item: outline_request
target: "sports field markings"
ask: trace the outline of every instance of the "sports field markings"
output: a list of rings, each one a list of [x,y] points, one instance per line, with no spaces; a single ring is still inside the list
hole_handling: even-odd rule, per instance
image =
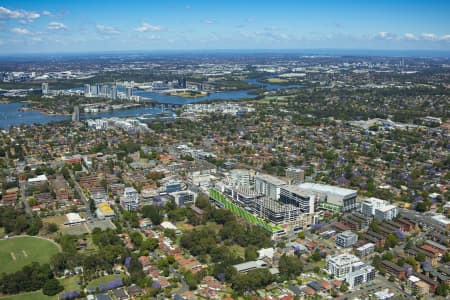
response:
[[[10,252],[10,254],[13,260],[15,261],[16,260],[16,256],[15,255],[13,252]]]
[[[22,250],[22,251],[24,255],[24,257],[28,257],[28,256],[25,250]]]

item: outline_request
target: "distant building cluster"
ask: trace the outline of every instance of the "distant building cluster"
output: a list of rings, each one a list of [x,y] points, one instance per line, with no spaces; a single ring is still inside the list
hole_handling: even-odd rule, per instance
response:
[[[114,117],[112,118],[92,119],[88,119],[86,122],[88,127],[97,130],[106,130],[114,128],[119,128],[131,132],[149,132],[150,130],[147,125],[134,118],[124,118],[126,119]]]
[[[186,116],[199,114],[218,113],[225,114],[238,115],[250,113],[255,111],[254,107],[247,105],[235,103],[216,103],[214,104],[188,104],[183,106],[184,110],[182,116]]]

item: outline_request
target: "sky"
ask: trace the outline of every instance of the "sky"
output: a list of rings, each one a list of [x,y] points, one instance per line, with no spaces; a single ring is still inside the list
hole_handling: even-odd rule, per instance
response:
[[[122,0],[72,0],[0,0],[0,54],[37,53],[90,52],[143,50],[147,51],[158,50],[257,49],[362,49],[385,50],[450,50],[450,1],[386,0],[335,0],[257,1],[235,0],[186,1]]]

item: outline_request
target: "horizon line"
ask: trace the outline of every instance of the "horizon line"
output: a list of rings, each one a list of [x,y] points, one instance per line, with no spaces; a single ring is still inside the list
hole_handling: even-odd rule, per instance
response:
[[[310,54],[314,55],[313,51],[322,52],[322,53],[315,53],[318,55],[344,55],[342,52],[364,52],[369,53],[371,52],[381,54],[381,52],[388,52],[396,53],[403,52],[410,55],[413,53],[419,54],[424,53],[448,54],[450,58],[450,49],[446,50],[436,49],[379,49],[357,48],[281,48],[277,49],[263,48],[257,48],[253,49],[249,48],[240,48],[228,49],[224,48],[210,49],[203,49],[199,48],[197,49],[151,49],[129,50],[104,50],[70,51],[44,52],[26,52],[4,53],[0,53],[0,58],[10,57],[11,58],[17,57],[44,56],[55,56],[82,55],[87,56],[91,55],[112,54],[137,54],[156,53],[160,54],[167,53],[196,53],[200,52],[213,53],[239,52],[246,53],[276,53],[283,52],[287,54],[303,54],[300,52],[309,52],[304,54]],[[362,53],[358,54],[352,53],[354,54],[345,54],[352,56],[366,56]],[[332,53],[323,53],[328,51]],[[332,52],[341,52],[342,53],[334,53]]]

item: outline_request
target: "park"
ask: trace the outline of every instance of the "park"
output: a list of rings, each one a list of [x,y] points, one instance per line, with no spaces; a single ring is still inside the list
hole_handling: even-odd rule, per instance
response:
[[[42,238],[27,236],[19,236],[17,237],[11,237],[6,239],[0,240],[0,273],[11,273],[19,270],[23,267],[33,262],[45,263],[49,263],[52,256],[59,252],[59,246],[53,242]]]

